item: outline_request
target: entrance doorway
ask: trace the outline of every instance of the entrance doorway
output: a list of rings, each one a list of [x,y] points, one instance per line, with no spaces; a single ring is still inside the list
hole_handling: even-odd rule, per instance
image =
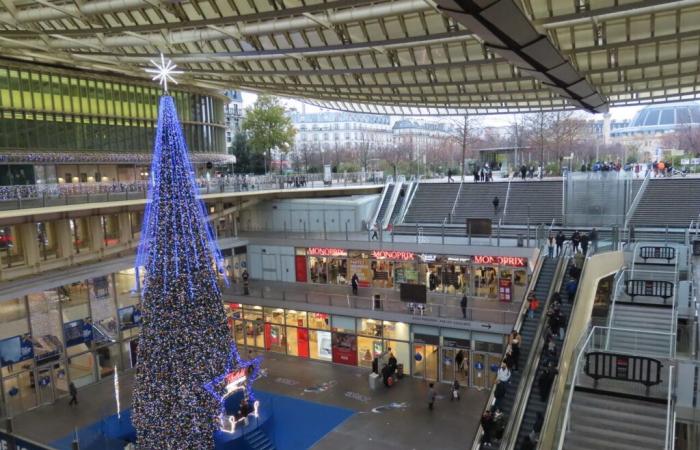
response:
[[[453,383],[455,379],[459,382],[460,386],[464,387],[469,386],[469,381],[470,354],[468,349],[454,348],[442,348],[442,365],[441,370],[442,376],[441,381],[449,383]]]
[[[501,356],[496,354],[474,352],[473,355],[473,360],[471,365],[472,375],[472,385],[480,389],[490,389],[495,382],[496,374],[491,368],[492,366],[499,367],[500,365]]]
[[[414,365],[414,369],[413,373],[415,377],[431,380],[438,380],[438,345],[422,344],[413,344]]]

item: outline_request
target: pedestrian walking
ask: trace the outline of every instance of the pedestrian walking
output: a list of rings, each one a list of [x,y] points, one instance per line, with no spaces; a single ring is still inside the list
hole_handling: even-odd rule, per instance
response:
[[[467,304],[468,300],[466,294],[464,294],[460,302],[460,306],[462,311],[464,321],[465,320],[467,319]]]
[[[597,250],[598,232],[596,228],[593,228],[590,233],[589,240],[591,242],[593,250],[594,254]]]
[[[521,165],[520,169],[521,177],[523,181],[526,180],[528,168],[524,165]]]
[[[578,252],[578,249],[580,241],[580,235],[577,229],[572,235],[570,239],[571,241],[572,246],[572,250],[574,253]]]
[[[558,256],[561,254],[563,246],[565,239],[565,237],[562,231],[560,230],[557,234],[555,238],[556,248],[557,248],[556,255]]]
[[[356,273],[354,273],[351,279],[352,292],[354,296],[358,296],[359,278]]]
[[[510,344],[513,357],[513,367],[517,372],[519,365],[519,361],[520,349],[521,337],[517,330],[512,330],[510,337]]]
[[[497,380],[498,380],[504,383],[508,383],[511,377],[511,371],[509,370],[505,361],[503,361],[497,373]]]
[[[500,409],[502,405],[503,400],[507,391],[505,383],[499,380],[496,385],[494,393],[495,403],[494,401],[494,406],[496,409]]]
[[[590,239],[588,234],[584,233],[583,233],[581,237],[581,242],[580,242],[583,255],[585,256],[587,253]]]
[[[244,290],[244,295],[250,295],[249,290],[249,275],[245,268],[241,276],[243,280]]]
[[[372,234],[371,239],[373,240],[378,239],[378,227],[376,223],[372,226]]]
[[[460,400],[460,395],[459,388],[460,390],[460,385],[459,380],[455,379],[452,387],[451,400]]]
[[[550,233],[548,239],[548,257],[553,259],[554,253],[555,239],[554,235]]]
[[[492,203],[494,207],[494,215],[496,215],[497,214],[500,201],[499,197],[497,196],[496,195],[492,201]]]
[[[431,412],[434,408],[434,404],[436,397],[436,392],[434,388],[434,383],[430,383],[429,385],[428,396],[428,407]]]
[[[491,445],[491,437],[493,429],[493,416],[490,409],[484,412],[481,418],[480,422],[482,427],[483,433],[482,440],[482,444],[488,447],[492,446]]]
[[[77,394],[77,389],[74,383],[70,381],[69,388],[69,392],[71,399],[70,397],[69,405],[78,405]]]
[[[447,170],[448,183],[454,182],[453,181],[452,174],[452,170],[451,168]]]
[[[533,319],[536,312],[539,306],[539,302],[537,298],[535,296],[533,292],[531,292],[528,298],[528,318]]]

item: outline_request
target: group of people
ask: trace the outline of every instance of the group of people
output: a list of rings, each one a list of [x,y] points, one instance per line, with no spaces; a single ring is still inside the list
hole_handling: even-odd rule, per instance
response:
[[[520,174],[522,180],[526,180],[527,178],[531,179],[535,177],[539,177],[541,172],[541,167],[536,168],[531,165],[529,166],[522,164],[519,170]]]
[[[596,228],[593,228],[590,233],[580,232],[576,229],[568,239],[560,229],[556,235],[550,233],[547,240],[548,250],[548,255],[551,259],[555,255],[554,251],[556,246],[556,256],[559,256],[563,250],[563,246],[567,240],[570,242],[574,254],[579,253],[579,252],[585,257],[588,251],[589,245],[592,245],[594,252],[597,248],[598,236],[598,232]]]
[[[493,171],[487,162],[483,167],[479,168],[476,165],[472,173],[475,182],[493,182]],[[500,170],[500,165],[495,167],[495,170]]]

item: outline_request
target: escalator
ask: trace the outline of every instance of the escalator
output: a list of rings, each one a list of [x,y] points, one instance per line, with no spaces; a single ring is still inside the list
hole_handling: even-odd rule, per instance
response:
[[[400,213],[408,195],[409,187],[411,185],[407,185],[402,183],[398,185],[400,191],[395,204],[392,211],[388,224],[393,224],[397,218]]]
[[[386,191],[383,197],[382,202],[378,211],[375,219],[375,223],[380,227],[383,222],[384,216],[391,202],[394,189],[396,185],[395,183],[390,183],[386,185]]]
[[[548,354],[547,350],[543,344],[542,346],[539,360],[537,361],[538,367],[527,397],[527,404],[521,421],[518,428],[516,443],[514,449],[521,449],[529,438],[528,436],[533,429],[539,414],[543,420],[546,413],[549,391],[543,394],[540,390],[538,383],[549,361],[553,363],[554,367],[557,367],[563,345],[563,341],[556,340],[556,349],[553,355]],[[569,280],[568,271],[562,283],[560,293],[562,300],[560,310],[568,324],[573,306],[573,303],[567,301],[563,287]],[[535,346],[537,350],[541,346]]]
[[[506,386],[506,392],[498,408],[502,411],[506,419],[510,419],[513,412],[517,394],[523,372],[527,364],[532,358],[531,350],[541,323],[546,317],[546,307],[548,298],[559,267],[560,260],[556,258],[544,258],[533,290],[540,303],[540,306],[532,319],[525,314],[527,301],[523,304],[521,322],[517,323],[514,329],[518,329],[521,336],[520,353],[518,360],[518,370],[512,370],[510,381]],[[492,442],[492,446],[488,447],[481,444],[482,431],[480,428],[472,449],[497,447]],[[492,408],[493,400],[493,389],[488,408]]]

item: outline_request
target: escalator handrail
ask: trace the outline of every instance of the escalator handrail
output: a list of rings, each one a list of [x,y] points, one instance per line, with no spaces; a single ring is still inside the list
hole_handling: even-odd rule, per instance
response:
[[[549,309],[554,292],[559,292],[568,266],[570,246],[566,246],[558,260],[557,267],[548,292],[547,297],[543,304],[539,324],[529,353],[529,357],[519,384],[514,401],[514,411],[511,411],[501,443],[500,449],[511,450],[516,448],[518,436],[535,378],[544,346],[544,333],[548,326],[546,313]]]
[[[545,259],[545,249],[543,245],[536,261],[532,276],[529,282],[527,292],[534,291]],[[524,298],[519,313],[513,328],[520,333],[524,318],[527,313],[529,304]],[[470,450],[479,450],[481,445],[481,440],[483,436],[483,428],[479,425]],[[495,383],[492,388],[484,409],[482,413],[491,408],[495,398]],[[510,344],[507,344],[502,356],[501,359],[505,358],[506,353],[510,348]]]
[[[565,374],[558,372],[553,379],[550,395],[554,391],[562,376],[565,376],[568,383],[569,374],[574,373],[574,378],[578,363],[580,348],[586,347],[590,334],[587,332],[580,337],[574,350],[573,354],[577,356],[573,366],[571,364],[565,365],[568,369]],[[543,425],[541,431],[547,429],[551,420],[558,420],[554,417],[555,411],[552,401],[548,401],[547,408],[544,416]],[[569,321],[571,321],[576,306],[582,289],[577,289],[575,296],[572,303],[573,306],[569,315]],[[584,261],[581,273],[579,277],[579,281],[583,280],[586,272],[589,255],[587,255]],[[562,351],[570,337],[569,333],[565,333],[565,339],[562,345]],[[537,443],[536,450],[542,450],[542,438]],[[559,369],[563,366],[561,365],[563,354],[560,354],[559,361]],[[563,434],[566,432],[556,424],[559,432]],[[557,413],[561,412],[561,406],[555,409]],[[587,330],[590,326],[590,318],[588,318]],[[568,415],[568,406],[567,409],[564,414]],[[558,441],[557,436],[552,441]]]

